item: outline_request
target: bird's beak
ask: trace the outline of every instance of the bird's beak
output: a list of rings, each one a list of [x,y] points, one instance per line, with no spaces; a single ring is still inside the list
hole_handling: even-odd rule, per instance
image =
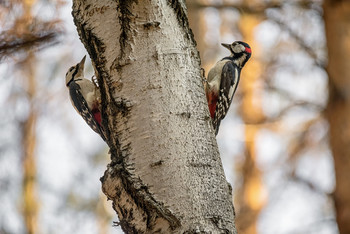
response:
[[[230,44],[221,43],[222,46],[230,50]]]
[[[78,69],[77,73],[80,75],[83,75],[84,73],[84,67],[86,56],[87,55],[85,55],[80,62],[76,65],[76,69]]]
[[[84,68],[85,61],[86,57],[86,54],[79,63],[79,66],[83,68]]]

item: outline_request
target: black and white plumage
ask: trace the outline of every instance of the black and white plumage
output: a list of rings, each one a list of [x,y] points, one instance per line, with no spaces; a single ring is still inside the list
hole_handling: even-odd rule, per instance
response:
[[[98,87],[91,80],[84,78],[84,65],[86,57],[85,55],[79,64],[71,67],[66,74],[66,85],[68,89],[71,102],[73,106],[78,113],[93,130],[101,136],[104,141],[106,141],[106,135],[101,124],[102,121],[101,116],[101,102],[100,93]]]
[[[221,45],[230,50],[231,54],[230,56],[224,58],[216,63],[214,67],[209,71],[208,76],[205,87],[206,94],[210,113],[215,134],[217,135],[221,120],[225,117],[230,106],[234,95],[236,91],[240,78],[240,74],[243,67],[248,60],[251,56],[251,48],[246,42],[236,41],[231,44],[226,44],[222,43]]]

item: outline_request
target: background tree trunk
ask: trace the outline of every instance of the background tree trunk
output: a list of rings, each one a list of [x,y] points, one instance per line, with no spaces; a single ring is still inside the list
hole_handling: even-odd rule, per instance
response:
[[[188,26],[184,1],[90,1],[75,0],[73,4],[73,17],[82,41],[89,53],[96,71],[102,95],[103,109],[103,125],[107,128],[112,161],[101,179],[104,193],[113,201],[113,206],[119,217],[122,229],[126,232],[144,233],[161,232],[191,233],[200,231],[206,233],[236,233],[234,223],[234,213],[231,196],[231,188],[225,178],[215,138],[211,128],[211,123],[199,71],[199,60],[192,34]]]
[[[350,54],[350,2],[344,1],[327,0],[324,4],[324,17],[326,33],[328,53],[328,64],[327,68],[329,79],[329,98],[327,110],[327,116],[330,128],[330,142],[333,154],[336,179],[336,187],[334,193],[334,199],[335,203],[338,227],[341,234],[350,233],[350,185],[349,181],[350,175],[350,95],[350,72],[349,68]]]
[[[254,30],[261,22],[263,18],[255,14],[242,14],[240,21],[240,28],[245,41],[253,48],[253,57],[245,69],[242,70],[241,89],[243,96],[241,107],[242,117],[245,124],[245,159],[242,168],[242,186],[240,189],[239,194],[236,198],[239,208],[237,219],[237,228],[239,233],[252,234],[257,233],[257,223],[260,212],[263,208],[266,202],[265,190],[262,181],[262,176],[257,164],[257,137],[265,118],[262,108],[261,98],[262,88],[261,74],[263,65],[261,59],[260,47],[254,36]]]
[[[22,196],[23,208],[22,212],[27,234],[33,234],[40,233],[38,225],[38,220],[39,204],[37,198],[36,188],[37,184],[37,175],[36,154],[35,152],[37,143],[36,130],[36,125],[38,114],[35,105],[33,104],[37,94],[37,87],[35,73],[35,63],[36,59],[35,55],[32,51],[27,50],[28,53],[24,60],[20,65],[25,85],[24,91],[25,90],[28,101],[30,104],[28,112],[28,117],[23,121],[22,128],[22,135],[23,157],[22,159],[23,167]],[[19,35],[28,33],[28,29],[33,20],[31,13],[33,2],[23,2],[23,16],[17,21],[16,34]]]
[[[22,129],[23,161],[23,189],[22,193],[23,205],[23,215],[24,221],[26,228],[27,234],[34,234],[39,233],[38,226],[38,204],[36,191],[37,181],[36,157],[35,153],[36,145],[36,129],[37,113],[34,106],[30,104],[30,110],[29,110],[27,119],[23,122]],[[35,98],[36,92],[36,85],[34,67],[35,56],[30,52],[23,64],[22,68],[27,79],[27,87],[26,92],[29,100],[31,104]]]

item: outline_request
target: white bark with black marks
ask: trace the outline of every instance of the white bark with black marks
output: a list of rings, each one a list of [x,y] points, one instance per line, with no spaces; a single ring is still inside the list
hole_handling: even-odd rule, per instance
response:
[[[225,178],[215,138],[211,128],[211,122],[199,70],[200,61],[193,37],[188,25],[184,1],[167,0],[155,1],[111,1],[73,0],[73,15],[80,37],[92,60],[101,90],[103,125],[106,129],[112,160],[101,180],[104,193],[113,201],[113,206],[118,215],[122,229],[127,233],[235,233],[234,216],[230,187]]]

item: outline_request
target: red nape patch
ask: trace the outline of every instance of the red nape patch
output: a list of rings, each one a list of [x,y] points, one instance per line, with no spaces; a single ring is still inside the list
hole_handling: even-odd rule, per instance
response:
[[[245,51],[249,53],[251,53],[251,48],[245,47]]]

